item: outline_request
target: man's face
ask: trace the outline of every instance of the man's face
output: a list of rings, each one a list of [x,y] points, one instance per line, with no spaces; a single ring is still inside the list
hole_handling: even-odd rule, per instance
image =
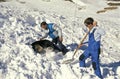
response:
[[[47,25],[42,25],[41,27],[46,30],[47,29]]]
[[[93,26],[93,24],[85,24],[87,28],[91,29]]]

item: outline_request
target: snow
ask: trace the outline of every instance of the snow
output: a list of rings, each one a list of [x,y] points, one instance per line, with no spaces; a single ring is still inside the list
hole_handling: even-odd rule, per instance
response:
[[[98,0],[89,1],[91,0],[73,0],[74,3],[68,1],[60,0],[12,0],[14,1],[4,2],[0,3],[0,79],[100,79],[94,74],[94,70],[92,69],[91,62],[91,58],[86,61],[88,67],[84,69],[79,67],[79,56],[82,54],[83,50],[79,50],[77,54],[75,56],[75,60],[70,64],[62,64],[63,61],[67,59],[71,59],[75,49],[83,36],[83,31],[81,30],[85,27],[83,23],[84,19],[90,16],[94,18],[98,21],[98,25],[100,25],[100,27],[104,28],[106,32],[106,34],[102,39],[102,52],[100,58],[100,65],[102,73],[104,79],[120,79],[120,58],[119,60],[120,54],[120,21],[120,10],[119,8],[115,10],[109,11],[105,13],[100,14],[96,14],[96,11],[101,9],[108,5],[106,5],[106,1],[102,0],[98,1]],[[36,41],[40,38],[42,34],[41,29],[39,24],[43,21],[52,22],[56,23],[62,27],[63,31],[64,40],[63,43],[72,51],[70,51],[64,56],[60,53],[62,52],[55,53],[54,51],[50,50],[46,50],[46,54],[35,54],[30,45],[32,42]]]

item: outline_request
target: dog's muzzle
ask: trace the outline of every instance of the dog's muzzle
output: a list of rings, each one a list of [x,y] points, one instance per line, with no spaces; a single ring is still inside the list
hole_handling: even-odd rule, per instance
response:
[[[35,50],[38,52],[42,52],[43,48],[44,47],[42,47],[38,44],[35,45]]]

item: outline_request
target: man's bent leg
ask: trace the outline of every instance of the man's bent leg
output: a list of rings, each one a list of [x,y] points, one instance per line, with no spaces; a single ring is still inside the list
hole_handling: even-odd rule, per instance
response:
[[[80,67],[85,67],[85,61],[90,55],[89,56],[89,52],[90,51],[86,50],[85,51],[81,56],[80,54],[79,61],[80,61],[79,64]]]

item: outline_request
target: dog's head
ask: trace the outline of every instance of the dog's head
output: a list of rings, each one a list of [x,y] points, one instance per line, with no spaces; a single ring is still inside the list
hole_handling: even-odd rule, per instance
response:
[[[42,53],[46,51],[46,49],[53,50],[54,48],[54,46],[52,42],[48,40],[39,40],[41,41],[36,41],[31,44],[32,47],[36,53]]]
[[[35,44],[37,45],[34,45],[34,49],[36,52],[41,53],[43,50],[43,46],[42,48],[39,44]]]

